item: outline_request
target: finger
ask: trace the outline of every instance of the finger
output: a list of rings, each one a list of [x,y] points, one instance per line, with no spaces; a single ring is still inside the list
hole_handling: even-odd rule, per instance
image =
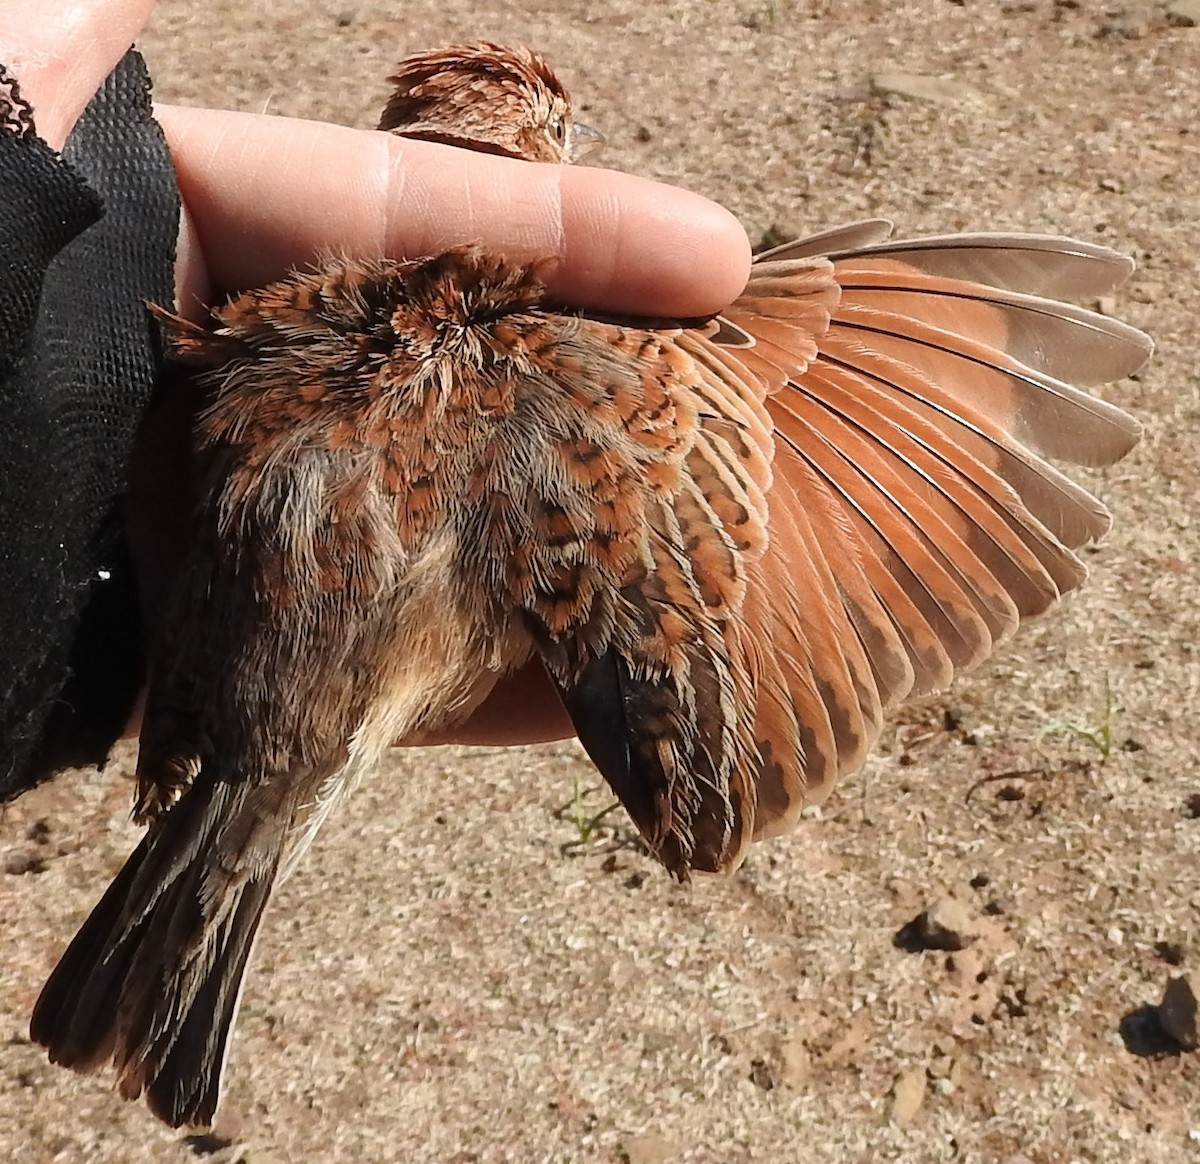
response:
[[[459,744],[497,747],[547,742],[573,737],[575,729],[562,704],[556,689],[539,661],[534,660],[500,681],[487,697],[463,723],[425,734],[415,739],[400,742],[405,745]]]
[[[548,258],[550,292],[566,301],[600,310],[689,317],[706,315],[725,307],[744,287],[749,268],[749,247],[744,231],[729,212],[700,196],[618,172],[525,163],[385,134],[291,119],[164,106],[156,109],[175,159],[182,196],[188,205],[216,286],[228,291],[267,282],[330,251],[356,256],[414,256],[473,241],[516,259]]]
[[[154,0],[0,0],[0,59],[17,78],[24,98],[32,105],[37,133],[56,150],[61,148],[80,113],[143,28],[154,5]]]
[[[480,706],[461,724],[424,734],[418,738],[397,741],[397,746],[425,746],[449,744],[500,747],[549,742],[570,738],[575,735],[573,724],[561,704],[557,692],[540,663],[534,662],[502,680]],[[122,738],[136,738],[140,732],[146,693],[142,690],[124,730]]]

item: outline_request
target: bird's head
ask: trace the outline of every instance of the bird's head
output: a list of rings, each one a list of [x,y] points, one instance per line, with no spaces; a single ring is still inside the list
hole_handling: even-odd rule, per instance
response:
[[[525,47],[508,47],[481,41],[412,56],[402,61],[389,81],[395,86],[378,127],[398,134],[531,161],[574,163],[603,143],[603,136],[592,128],[575,121],[569,93],[540,55]]]

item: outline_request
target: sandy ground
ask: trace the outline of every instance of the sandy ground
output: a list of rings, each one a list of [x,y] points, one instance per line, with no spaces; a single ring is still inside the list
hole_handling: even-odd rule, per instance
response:
[[[0,1155],[24,1161],[405,1161],[635,1164],[909,1160],[1043,1164],[1200,1160],[1200,1057],[1166,1045],[1146,1016],[1171,975],[1200,964],[1200,747],[1193,717],[1200,680],[1196,510],[1200,381],[1196,278],[1200,176],[1200,32],[1152,4],[744,0],[413,0],[405,4],[167,1],[143,44],[163,98],[370,124],[390,65],[408,51],[475,36],[533,43],[548,53],[611,142],[607,163],[686,185],[729,204],[756,238],[885,214],[909,232],[1007,228],[1074,233],[1133,253],[1141,268],[1115,306],[1158,338],[1160,353],[1145,373],[1108,391],[1147,424],[1146,441],[1125,463],[1091,480],[1118,516],[1087,590],[943,698],[912,705],[896,720],[876,758],[791,837],[757,848],[737,876],[676,888],[638,849],[617,813],[588,825],[610,800],[573,744],[507,751],[448,749],[397,754],[331,823],[270,914],[236,1035],[224,1110],[214,1136],[186,1139],[116,1098],[105,1075],[80,1080],[51,1066],[25,1036],[28,1011],[57,954],[132,846],[127,751],[103,775],[71,773],[0,817]],[[963,953],[912,950],[895,937],[930,901],[951,892],[980,920],[981,936]],[[940,78],[930,101],[879,91],[893,72]]]

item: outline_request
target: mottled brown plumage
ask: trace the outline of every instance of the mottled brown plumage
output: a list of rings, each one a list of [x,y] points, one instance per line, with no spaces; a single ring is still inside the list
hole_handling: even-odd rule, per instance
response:
[[[394,88],[377,128],[413,137],[531,161],[575,163],[604,140],[598,132],[574,119],[569,94],[541,56],[524,47],[504,47],[486,41],[415,55],[404,60],[388,79]]]
[[[148,701],[138,772],[146,837],[65,954],[37,1005],[32,1030],[55,1060],[83,1070],[113,1059],[124,1095],[143,1093],[169,1123],[211,1120],[242,975],[271,886],[299,855],[331,806],[395,738],[461,720],[504,673],[537,655],[557,684],[582,741],[656,855],[673,874],[735,868],[750,841],[792,827],[802,807],[863,761],[887,710],[906,695],[943,685],[1084,579],[1075,549],[1109,528],[1106,509],[1042,458],[1107,465],[1138,439],[1132,419],[1076,387],[1126,376],[1147,358],[1150,341],[1131,327],[1057,301],[1107,293],[1132,267],[1112,251],[1059,238],[971,235],[889,242],[889,224],[868,221],[779,248],[757,259],[744,295],[721,317],[700,325],[624,323],[554,307],[532,266],[464,248],[417,260],[334,264],[235,298],[203,329],[166,317],[175,357],[201,370],[212,393],[196,434],[203,485],[196,541],[178,586]],[[401,66],[384,127],[536,159],[571,156],[570,100],[538,56],[484,45],[425,56]]]

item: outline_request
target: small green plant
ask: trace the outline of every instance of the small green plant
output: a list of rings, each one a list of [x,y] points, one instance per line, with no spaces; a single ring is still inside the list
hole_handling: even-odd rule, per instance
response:
[[[738,23],[752,31],[775,30],[779,24],[784,14],[783,10],[784,6],[783,0],[767,0],[764,4],[755,7],[740,18]]]
[[[574,826],[576,833],[576,840],[572,843],[573,847],[586,845],[592,841],[606,818],[614,811],[620,807],[619,801],[614,801],[598,811],[591,811],[587,799],[600,790],[600,786],[596,785],[584,786],[577,771],[573,776],[573,793],[571,801],[561,809],[557,815]]]
[[[1103,686],[1104,696],[1103,706],[1097,720],[1091,723],[1070,719],[1052,720],[1044,726],[1039,734],[1043,738],[1050,736],[1066,736],[1080,741],[1095,749],[1099,756],[1101,766],[1107,763],[1115,749],[1116,723],[1119,713],[1109,677],[1106,673]]]

